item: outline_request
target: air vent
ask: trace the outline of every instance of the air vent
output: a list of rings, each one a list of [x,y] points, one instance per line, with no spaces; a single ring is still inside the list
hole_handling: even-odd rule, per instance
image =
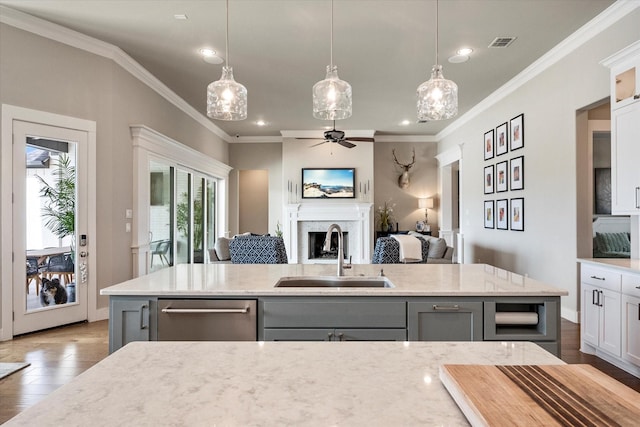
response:
[[[497,37],[492,41],[488,47],[491,48],[505,48],[511,45],[516,39],[516,37]]]

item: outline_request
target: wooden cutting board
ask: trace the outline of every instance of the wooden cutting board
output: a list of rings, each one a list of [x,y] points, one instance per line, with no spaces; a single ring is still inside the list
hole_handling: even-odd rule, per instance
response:
[[[640,394],[589,365],[524,365],[506,366],[484,365],[442,365],[440,369],[440,379],[469,421],[474,426],[640,426]]]

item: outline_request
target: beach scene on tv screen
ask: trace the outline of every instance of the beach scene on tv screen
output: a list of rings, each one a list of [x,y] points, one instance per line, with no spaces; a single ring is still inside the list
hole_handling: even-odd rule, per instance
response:
[[[354,169],[314,169],[312,170],[303,170],[303,198],[354,198]]]

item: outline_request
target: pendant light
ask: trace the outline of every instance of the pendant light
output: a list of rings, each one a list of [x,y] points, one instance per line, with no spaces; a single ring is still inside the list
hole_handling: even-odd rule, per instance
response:
[[[436,0],[436,60],[431,72],[431,78],[427,81],[421,84],[417,89],[417,112],[418,120],[423,121],[443,120],[452,118],[456,116],[458,111],[458,87],[453,81],[445,79],[442,73],[442,66],[438,64],[438,0]]]
[[[229,0],[226,0],[226,62],[222,69],[222,75],[220,79],[209,84],[207,88],[207,115],[213,119],[229,121],[237,121],[247,119],[247,90],[242,84],[238,83],[234,80],[232,67],[230,66],[229,53]]]
[[[347,82],[339,79],[337,71],[337,67],[333,63],[333,0],[331,0],[331,31],[330,64],[326,69],[326,78],[318,82],[314,85],[312,90],[313,98],[313,114],[314,118],[326,120],[337,120],[349,118],[352,114],[352,92],[351,85]]]

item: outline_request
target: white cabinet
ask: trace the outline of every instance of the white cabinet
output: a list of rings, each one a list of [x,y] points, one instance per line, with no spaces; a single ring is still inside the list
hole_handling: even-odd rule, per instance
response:
[[[640,366],[640,276],[636,275],[629,275],[625,274],[622,278],[622,308],[621,312],[622,316],[622,358],[627,361],[637,366]]]
[[[611,105],[612,137],[611,141],[612,151],[612,214],[640,214],[640,171],[636,164],[640,154],[640,146],[638,142],[640,137],[640,77],[640,40],[600,62],[611,69]]]
[[[621,319],[620,315],[621,297],[620,291],[621,285],[621,274],[611,270],[603,269],[583,264],[581,274],[581,286],[582,316],[581,337],[584,351],[584,344],[588,344],[598,349],[603,350],[617,357],[621,357]]]
[[[637,164],[640,157],[640,101],[628,105],[622,108],[612,111],[612,214],[640,214],[640,169]]]

